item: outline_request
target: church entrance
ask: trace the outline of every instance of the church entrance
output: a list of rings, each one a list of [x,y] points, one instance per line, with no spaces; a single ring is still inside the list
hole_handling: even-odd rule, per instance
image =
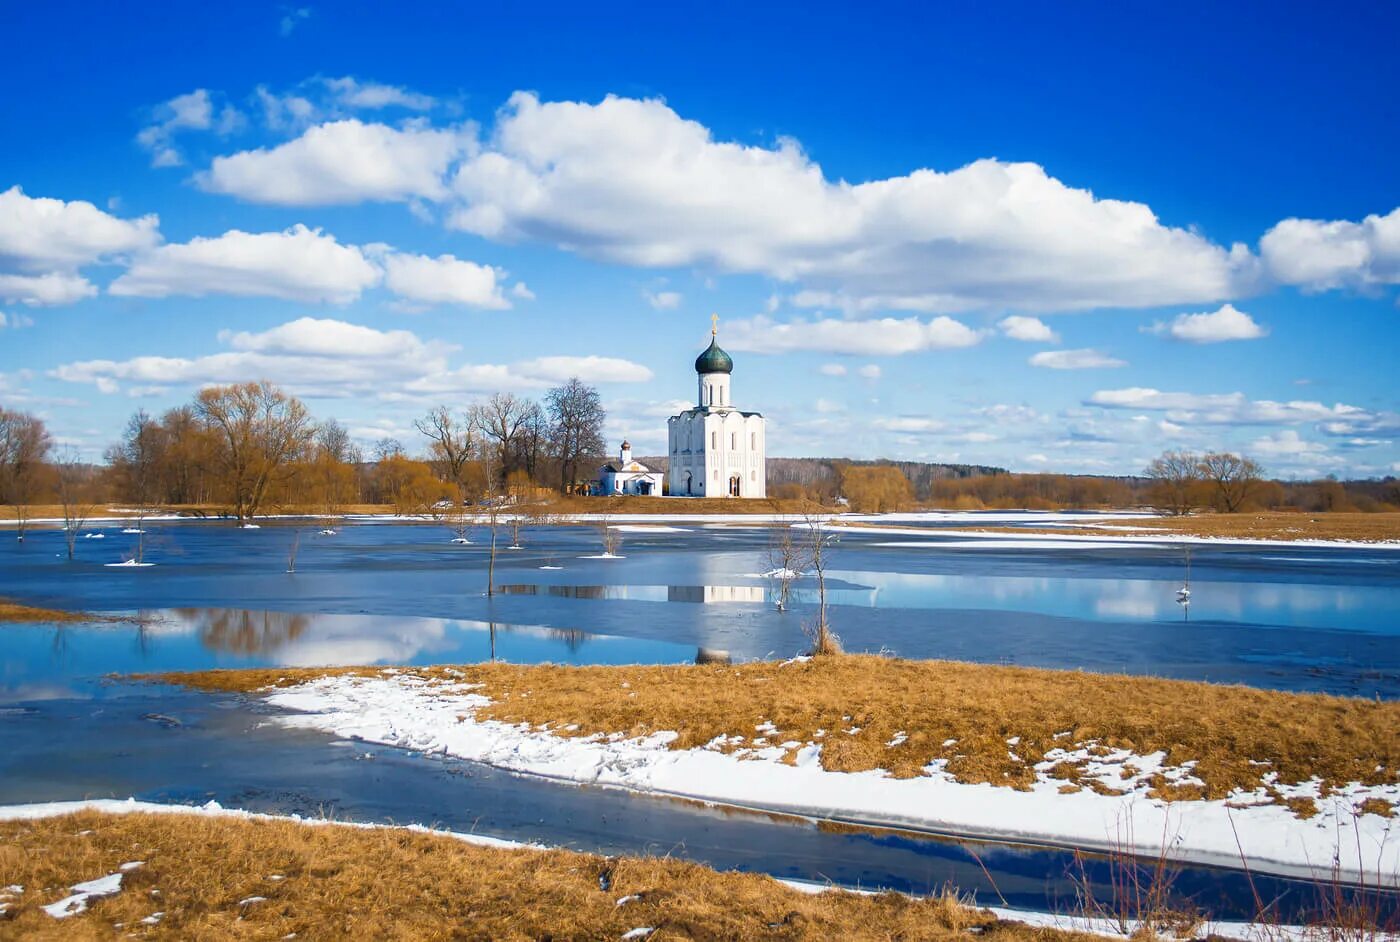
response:
[[[737,475],[732,475],[729,481],[729,493],[731,497],[740,497],[740,490],[741,476],[736,474]]]
[[[692,485],[692,472],[688,471],[685,474],[685,494],[690,497],[693,494]]]

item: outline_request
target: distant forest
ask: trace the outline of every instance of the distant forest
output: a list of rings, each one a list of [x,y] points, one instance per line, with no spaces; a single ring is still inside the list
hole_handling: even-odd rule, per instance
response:
[[[780,458],[768,457],[767,462],[767,485],[770,496],[784,485],[798,485],[814,497],[833,497],[838,493],[841,477],[839,468],[894,467],[902,473],[912,486],[915,500],[927,500],[932,495],[934,481],[1002,475],[1008,474],[1007,469],[993,466],[889,460],[857,460],[841,458]],[[662,471],[668,470],[668,459],[662,455],[640,458],[643,463]]]

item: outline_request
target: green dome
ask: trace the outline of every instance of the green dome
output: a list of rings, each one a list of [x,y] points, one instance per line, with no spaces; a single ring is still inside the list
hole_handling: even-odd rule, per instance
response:
[[[732,358],[718,346],[713,338],[710,345],[695,361],[696,372],[700,374],[717,373],[732,373],[733,367]]]

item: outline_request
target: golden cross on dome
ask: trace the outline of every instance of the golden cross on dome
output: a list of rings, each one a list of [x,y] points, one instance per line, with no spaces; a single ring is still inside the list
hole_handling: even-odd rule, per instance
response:
[[[717,325],[719,319],[717,313],[712,313],[711,319],[712,321],[712,336],[717,336]]]

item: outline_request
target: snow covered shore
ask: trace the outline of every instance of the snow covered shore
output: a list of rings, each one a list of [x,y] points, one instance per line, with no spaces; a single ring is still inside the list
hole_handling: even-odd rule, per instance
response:
[[[1329,881],[1335,869],[1343,880],[1400,886],[1400,819],[1353,812],[1366,797],[1400,802],[1400,786],[1348,786],[1323,797],[1315,782],[1273,784],[1283,795],[1313,797],[1321,813],[1304,820],[1259,793],[1238,793],[1226,801],[1186,800],[1169,803],[1146,797],[1142,783],[1155,771],[1184,783],[1190,781],[1189,769],[1163,769],[1160,756],[1118,756],[1138,770],[1122,795],[1099,794],[1087,789],[1067,795],[1042,767],[1031,790],[958,782],[934,765],[918,778],[894,779],[880,770],[852,773],[824,771],[819,762],[821,743],[754,743],[754,747],[727,755],[717,743],[700,749],[669,750],[674,733],[659,733],[640,739],[622,736],[573,738],[475,717],[475,710],[489,702],[468,685],[431,683],[418,677],[388,673],[376,677],[332,676],[268,693],[269,703],[293,712],[277,722],[428,753],[447,754],[526,774],[744,808],[875,826],[1154,856],[1161,852],[1178,861],[1239,868],[1242,855],[1252,870]],[[795,764],[781,760],[795,746]]]

